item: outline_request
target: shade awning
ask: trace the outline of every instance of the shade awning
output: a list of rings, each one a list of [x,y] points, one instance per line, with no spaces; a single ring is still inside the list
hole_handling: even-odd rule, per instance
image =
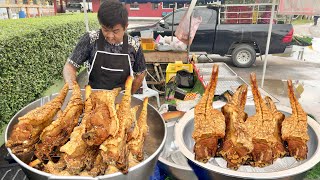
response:
[[[190,0],[120,0],[121,2],[130,3],[135,3],[133,2],[142,3],[149,3],[147,2],[156,3],[161,3],[159,2],[168,3],[189,3],[192,1]],[[209,0],[199,0],[196,2],[207,3],[212,2],[212,0],[211,1]]]
[[[289,15],[320,15],[320,1],[318,0],[280,0],[278,12],[278,14]]]

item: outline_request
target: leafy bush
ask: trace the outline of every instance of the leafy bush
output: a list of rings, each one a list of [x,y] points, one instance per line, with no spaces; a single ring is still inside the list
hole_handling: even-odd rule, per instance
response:
[[[40,97],[41,93],[54,83],[55,80],[62,78],[62,70],[64,63],[79,39],[85,31],[84,17],[82,13],[75,15],[64,15],[48,17],[27,19],[9,20],[0,21],[0,131],[5,123],[7,123],[16,112],[31,102]],[[95,14],[89,14],[90,29],[98,29],[99,25]]]
[[[307,36],[301,36],[295,35],[292,40],[291,44],[293,45],[306,46],[311,46],[312,44],[312,38]]]

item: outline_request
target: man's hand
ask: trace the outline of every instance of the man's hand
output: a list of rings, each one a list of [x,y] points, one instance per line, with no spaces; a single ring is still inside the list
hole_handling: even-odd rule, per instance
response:
[[[133,94],[136,93],[137,90],[141,87],[142,83],[143,80],[146,74],[146,71],[142,72],[141,74],[135,75],[133,82],[132,87],[131,93]]]
[[[69,89],[72,89],[73,87],[73,82],[76,82],[76,71],[77,71],[76,67],[75,67],[67,61],[65,65],[64,66],[63,71],[63,75],[65,83],[68,83],[69,87]]]

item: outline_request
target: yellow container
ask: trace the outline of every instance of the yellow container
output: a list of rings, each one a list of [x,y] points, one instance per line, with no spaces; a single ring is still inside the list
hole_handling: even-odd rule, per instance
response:
[[[153,42],[149,43],[141,43],[141,46],[143,50],[154,50],[155,48],[155,43]]]
[[[167,84],[172,77],[176,76],[176,72],[183,69],[188,71],[192,73],[193,72],[193,68],[192,64],[183,64],[182,61],[177,61],[174,63],[169,63],[166,69],[166,82]]]

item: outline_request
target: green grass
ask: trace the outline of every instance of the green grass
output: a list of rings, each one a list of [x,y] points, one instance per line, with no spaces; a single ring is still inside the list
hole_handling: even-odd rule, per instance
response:
[[[309,179],[315,179],[313,180],[318,179],[320,179],[320,163],[318,163],[315,167],[308,171],[307,176],[306,178]]]
[[[64,85],[64,80],[62,79],[58,80],[57,80],[53,83],[55,84],[51,86],[45,91],[41,94],[41,97],[49,96],[49,95],[57,93],[61,90]]]
[[[292,23],[294,25],[300,25],[313,23],[313,20],[301,19],[296,19],[298,20],[293,20]]]

